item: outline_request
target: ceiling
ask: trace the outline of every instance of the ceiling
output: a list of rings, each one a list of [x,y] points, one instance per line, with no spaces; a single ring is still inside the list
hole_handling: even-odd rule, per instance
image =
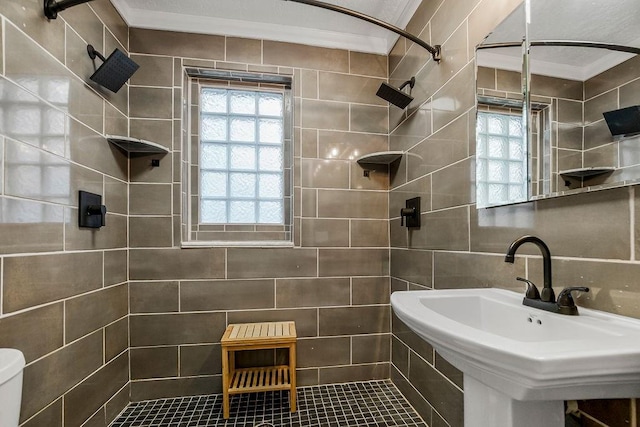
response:
[[[382,54],[388,54],[398,37],[395,33],[346,15],[312,6],[283,0],[110,0],[130,27],[221,35],[272,40]],[[326,0],[326,2],[360,12],[404,29],[422,0]]]
[[[605,8],[600,0],[563,0],[560,8],[557,0],[532,0],[529,31],[529,40],[564,40],[608,43],[634,47],[640,47],[640,6],[638,0],[607,0]],[[568,47],[531,47],[531,72],[538,74],[584,81],[624,61],[633,55],[601,49]],[[518,8],[487,37],[484,43],[492,43],[522,40],[525,24],[524,6]],[[513,49],[499,49],[482,51],[483,65],[500,64],[507,69],[520,69],[522,53],[520,48]]]

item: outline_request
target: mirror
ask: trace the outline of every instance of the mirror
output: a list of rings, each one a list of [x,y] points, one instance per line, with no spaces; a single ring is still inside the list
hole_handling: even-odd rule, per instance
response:
[[[596,8],[590,0],[567,0],[560,3],[550,0],[526,0],[530,3],[529,48],[522,48],[521,41],[525,31],[524,5],[517,9],[490,34],[476,50],[478,119],[477,124],[477,208],[495,206],[631,184],[640,182],[640,106],[640,65],[640,40],[636,30],[640,24],[640,4],[635,0],[612,0],[603,8]],[[490,116],[485,123],[484,111],[496,112],[501,99],[506,101],[502,107],[513,117],[523,112],[523,133],[525,142],[521,149],[515,145],[509,117],[508,135],[500,137],[495,132],[505,120]],[[518,161],[526,168],[524,185]],[[490,132],[483,138],[483,125]],[[522,191],[516,191],[516,184],[524,186]],[[484,142],[491,137],[494,145]],[[487,93],[495,95],[494,99],[487,98]],[[519,105],[514,99],[522,100]]]

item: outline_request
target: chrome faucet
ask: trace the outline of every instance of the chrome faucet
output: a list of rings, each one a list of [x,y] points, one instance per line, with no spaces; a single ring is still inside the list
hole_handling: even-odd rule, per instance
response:
[[[505,262],[514,263],[515,259],[515,253],[520,246],[525,243],[534,243],[540,250],[543,257],[543,278],[544,282],[542,291],[540,294],[537,288],[531,281],[518,277],[517,280],[526,282],[527,288],[523,302],[524,305],[556,313],[570,315],[578,315],[578,311],[572,296],[570,292],[575,291],[589,292],[589,288],[585,287],[568,287],[563,289],[560,293],[556,302],[554,291],[552,287],[551,256],[548,246],[538,237],[530,235],[526,235],[517,239],[510,244],[505,257]]]

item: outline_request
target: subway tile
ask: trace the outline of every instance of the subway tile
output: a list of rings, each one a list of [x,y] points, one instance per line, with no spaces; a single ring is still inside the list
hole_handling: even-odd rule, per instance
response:
[[[41,412],[24,424],[22,425],[25,427],[39,427],[43,426],[52,427],[63,427],[62,421],[63,419],[63,413],[62,398],[59,398],[47,407]]]
[[[241,310],[274,308],[274,280],[225,280],[223,281],[181,281],[180,286],[180,305],[181,311]]]
[[[355,132],[381,133],[384,134],[388,133],[389,127],[389,111],[388,107],[384,107],[355,104],[350,104],[350,109],[349,113],[350,121],[349,130]]]
[[[319,384],[325,384],[342,383],[346,382],[365,381],[384,379],[389,378],[389,362],[385,363],[381,363],[335,367],[319,368]]]
[[[121,283],[127,280],[128,273],[127,264],[127,249],[122,250],[108,251],[104,251],[104,285],[106,286]]]
[[[133,54],[130,58],[140,66],[138,70],[133,75],[129,81],[133,85],[163,87],[173,87],[173,58],[165,56],[143,55],[137,55]]]
[[[316,249],[296,248],[292,249],[286,248],[263,249],[247,248],[228,248],[227,253],[227,278],[268,278],[317,276],[317,260]]]
[[[2,217],[0,224],[0,232],[3,237],[3,242],[0,248],[0,254],[19,253],[30,253],[60,251],[63,249],[64,223],[63,207],[33,201],[0,197],[0,210]]]
[[[389,304],[390,288],[389,277],[352,277],[352,304],[355,305],[382,304]]]
[[[432,286],[432,252],[423,250],[408,250],[392,249],[390,256],[391,271],[390,274],[393,277],[405,280],[425,286]]]
[[[433,354],[434,352],[432,346],[426,341],[420,337],[407,326],[396,316],[392,314],[392,329],[394,337],[409,348],[423,359],[430,363],[433,363]]]
[[[350,239],[352,247],[388,247],[389,243],[388,225],[388,221],[384,220],[350,220],[351,228],[351,239]]]
[[[173,220],[172,217],[132,217],[129,217],[129,247],[171,247],[173,236],[172,224]]]
[[[461,253],[435,252],[434,283],[434,289],[444,289],[488,287],[497,287],[516,290],[522,289],[523,285],[514,278],[525,276],[525,264],[523,259],[517,257],[514,264],[504,262],[504,254],[496,255]]]
[[[362,306],[360,307],[330,308],[319,308],[319,333],[321,336],[342,335],[351,335],[390,332],[390,306]]]
[[[632,420],[635,414],[632,413],[634,409],[630,399],[596,399],[592,400],[582,400],[578,401],[578,407],[580,411],[599,421],[600,423],[593,422],[594,426],[603,424],[609,426],[617,426],[632,425]]]
[[[163,183],[167,184],[171,183],[173,178],[172,171],[172,162],[175,161],[179,163],[179,153],[163,155],[153,155],[154,159],[160,160],[160,166],[152,166],[151,158],[149,156],[133,157],[130,160],[130,183]],[[169,200],[166,203],[170,205]],[[177,172],[179,174],[179,167]],[[163,210],[165,205],[163,203]]]
[[[475,162],[474,158],[468,158],[464,160],[449,166],[433,173],[432,178],[432,209],[440,209],[473,203],[475,200],[475,186],[473,185],[475,174]]]
[[[352,342],[352,363],[355,364],[365,363],[388,362],[390,359],[390,344],[391,334],[371,334],[367,335],[354,336],[351,338]]]
[[[178,376],[178,347],[173,346],[169,347],[139,348],[133,348],[130,350],[131,362],[131,380],[168,377],[174,377]]]
[[[130,320],[130,343],[132,347],[143,346],[153,346],[187,344],[210,343],[219,342],[225,328],[225,313],[191,313],[187,314],[131,315]]]
[[[386,151],[390,148],[387,135],[323,130],[318,131],[318,157],[325,159],[333,159],[352,160],[366,154],[381,151]]]
[[[4,317],[0,321],[0,341],[3,347],[15,348],[23,351],[27,364],[63,346],[63,303],[57,303],[20,313],[16,315]]]
[[[122,214],[126,215],[128,212],[128,184],[124,182],[107,177],[105,177],[103,201],[103,204],[108,207],[108,212]]]
[[[159,88],[132,86],[129,88],[130,98],[130,116],[137,118],[146,118],[171,119],[173,112],[173,98],[172,90],[168,88]]]
[[[131,215],[170,215],[172,208],[171,204],[172,196],[172,187],[168,184],[130,184],[129,189],[129,210]]]
[[[255,64],[262,64],[262,44],[260,40],[248,39],[249,38],[226,37],[226,60],[231,62]]]
[[[467,64],[457,75],[453,77],[439,90],[434,94],[431,102],[431,106],[433,117],[433,130],[437,131],[461,115],[475,104],[475,100],[474,69],[473,64]]]
[[[349,247],[349,221],[337,219],[319,219],[313,218],[311,219],[302,219],[302,228],[301,230],[302,246],[309,247]]]
[[[349,164],[350,168],[350,188],[357,190],[388,190],[389,186],[389,171],[393,166],[382,164],[361,164],[357,162],[352,162]]]
[[[387,219],[388,204],[387,193],[380,191],[362,191],[324,190],[322,189],[318,191],[318,216],[328,218],[364,218]]]
[[[106,404],[104,408],[105,412],[106,425],[108,425],[119,416],[122,411],[127,407],[129,403],[130,389],[129,382],[124,387],[111,398]]]
[[[463,395],[462,391],[452,384],[442,375],[427,363],[414,354],[411,354],[409,380],[416,388],[427,400],[445,419],[452,426],[462,426],[464,418],[463,409]]]
[[[65,35],[66,39],[65,58],[64,62],[67,68],[81,79],[87,79],[93,74],[94,69],[91,61],[87,61],[87,43],[71,29],[72,28],[67,25]],[[99,39],[99,45],[96,41],[97,50],[101,50],[102,42],[102,26],[100,26]],[[73,8],[77,10],[81,8]],[[95,17],[95,14],[91,13]]]
[[[518,0],[507,0],[495,1],[485,0],[480,2],[480,6],[475,8],[470,14],[467,19],[469,30],[469,49],[471,50],[483,41],[487,35],[491,33],[509,14],[519,7],[524,7],[523,3]],[[487,6],[491,5],[491,13],[487,13]],[[522,34],[524,37],[524,21]]]
[[[219,344],[213,344],[209,345],[184,345],[179,347],[180,355],[180,376],[195,376],[221,374],[222,370],[221,365],[222,361],[221,354],[221,348]]]
[[[390,218],[399,218],[401,209],[406,207],[406,200],[417,197],[421,198],[420,203],[422,212],[426,212],[431,211],[431,175],[426,175],[428,176],[421,177],[413,181],[393,189],[389,193],[389,212],[388,214]]]
[[[438,415],[433,411],[431,406],[419,392],[412,385],[403,374],[401,374],[392,364],[391,369],[390,378],[393,383],[425,422],[431,427],[450,427],[442,420],[439,425],[435,419]]]
[[[318,99],[318,71],[314,70],[302,69],[300,72],[299,85],[300,83],[300,97],[307,99]]]
[[[131,386],[131,401],[135,402],[154,399],[203,395],[222,393],[222,385],[221,376],[205,376],[197,377],[168,379],[132,381]]]
[[[337,73],[323,72],[319,72],[318,77],[319,99],[344,102],[351,102],[363,104],[386,106],[386,102],[375,95],[381,83],[385,80],[366,77]]]
[[[492,252],[504,254],[509,244],[518,237],[528,234],[534,234],[543,239],[550,248],[552,255],[591,258],[630,260],[630,238],[628,230],[630,226],[629,195],[628,189],[621,188],[542,200],[527,204],[479,210],[471,209],[471,252]],[[519,252],[525,254],[540,254],[535,248],[522,247]],[[584,228],[589,224],[597,224],[597,228]],[[576,226],[575,218],[580,218],[580,226]],[[600,237],[607,236],[606,240]]]
[[[128,316],[127,316],[105,327],[105,361],[110,361],[111,360],[128,348],[129,338],[129,327]]]
[[[263,43],[263,63],[270,65],[279,65],[302,68],[340,72],[348,72],[349,62],[348,51],[337,49],[324,48],[298,44],[264,40]]]
[[[404,120],[399,126],[392,130],[389,137],[389,146],[396,150],[406,151],[415,146],[422,141],[432,133],[431,126],[431,111],[427,103],[423,105]],[[429,161],[424,158],[423,161]]]
[[[123,386],[129,381],[129,355],[125,353],[114,360],[110,362],[87,378],[71,391],[65,395],[64,402],[65,425],[79,425],[83,422],[92,414],[101,407]]]
[[[540,96],[549,96],[553,97],[577,100],[582,100],[583,92],[583,86],[582,82],[575,80],[564,79],[556,77],[542,76],[543,75],[532,74],[531,79],[531,93]]]
[[[340,160],[316,159],[302,159],[302,186],[306,188],[341,188],[345,189],[349,188],[349,162]]]
[[[349,62],[350,73],[353,74],[385,78],[387,77],[387,61],[388,63],[387,56],[382,55],[350,51],[349,54],[350,61]]]
[[[127,246],[127,220],[126,216],[107,213],[105,220],[105,226],[100,229],[79,227],[77,219],[78,217],[78,210],[74,208],[66,208],[65,214],[69,220],[65,225],[65,248],[68,250],[110,249],[123,248]]]
[[[172,150],[173,128],[173,122],[169,120],[130,119],[130,135],[133,137],[142,139],[157,143],[170,150]]]
[[[179,284],[176,280],[169,282],[130,282],[130,309],[131,313],[158,313],[175,312],[179,311]]]
[[[409,368],[409,347],[408,347],[394,336],[391,343],[391,362],[393,366],[402,373],[405,377],[408,376]]]
[[[74,120],[69,120],[69,141],[70,159],[74,162],[103,173],[115,178],[125,181],[128,175],[128,164],[127,157],[117,148],[108,143],[106,139],[92,130]]]
[[[400,36],[388,54],[388,75],[394,72],[403,58],[406,52],[406,40]]]
[[[113,287],[103,289],[96,292],[81,296],[65,301],[65,341],[68,343],[75,340],[80,337],[105,326],[110,323],[128,314],[128,286],[124,284]]]
[[[302,102],[301,125],[306,128],[314,128],[328,130],[336,130],[349,131],[349,104],[340,102],[304,99]]]
[[[317,336],[317,308],[304,308],[302,309],[288,309],[266,310],[249,310],[228,312],[228,323],[246,323],[261,322],[284,321],[294,321],[296,324],[296,330],[298,338],[307,337],[313,337]]]
[[[584,103],[584,123],[589,124],[603,119],[602,113],[606,111],[614,110],[618,108],[618,91],[610,91],[587,100]]]
[[[441,373],[461,389],[463,389],[463,372],[462,372],[452,365],[446,360],[437,352],[435,352],[434,367]]]
[[[224,60],[224,37],[222,36],[187,33],[131,28],[129,36],[130,44],[130,51],[133,53],[141,53],[196,58],[220,60]],[[206,49],[201,48],[206,45]]]
[[[102,332],[98,331],[41,359],[25,368],[23,380],[23,394],[28,397],[22,400],[20,420],[24,421],[42,409],[88,376],[102,365]],[[48,381],[43,381],[44,377]]]
[[[72,296],[102,287],[102,253],[91,252],[87,253],[80,253],[13,257],[4,259],[3,280],[3,312],[6,313]]]
[[[462,207],[433,212],[428,212],[421,215],[421,227],[415,231],[409,230],[409,247],[419,249],[446,250],[468,250],[469,246],[469,207]]]
[[[43,25],[43,5],[36,1],[29,1],[15,2],[11,1],[0,4],[0,14],[4,15],[8,20],[23,31],[37,43],[59,60],[64,62],[64,52],[65,46],[64,42],[65,24],[63,20],[49,20],[46,25]],[[6,24],[7,32],[12,26]],[[5,54],[8,58],[10,50],[7,50]]]
[[[115,35],[115,36],[124,47],[128,49],[128,27],[127,25],[110,1],[106,0],[94,0],[90,6],[105,24],[108,30]]]
[[[350,284],[348,278],[334,278],[328,279],[315,278],[311,279],[278,279],[276,282],[276,304],[277,308],[294,307],[292,308],[307,307],[350,305]]]
[[[468,132],[468,114],[464,114],[439,131],[428,137],[421,142],[410,149],[407,157],[408,179],[413,180],[422,176],[433,172],[456,162],[464,159],[469,155],[468,150],[470,136]]]
[[[170,249],[133,249],[129,250],[130,268],[130,280],[143,280],[202,279],[225,278],[225,249],[217,248],[199,248],[187,249],[174,248]]]
[[[351,359],[350,337],[333,337],[329,338],[322,338],[300,339],[297,343],[297,356],[296,365],[300,368],[333,366],[338,365],[350,365]]]
[[[384,276],[389,274],[389,251],[386,249],[353,249],[320,249],[318,262],[319,276],[323,277],[332,276]]]

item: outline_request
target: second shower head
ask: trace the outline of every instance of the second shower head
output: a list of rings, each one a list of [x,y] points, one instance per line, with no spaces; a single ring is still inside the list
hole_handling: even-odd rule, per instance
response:
[[[397,89],[393,87],[388,84],[383,82],[379,88],[376,94],[379,97],[401,109],[405,109],[414,99],[411,95],[406,93],[402,91],[408,84],[411,90],[415,85],[415,77],[410,78],[412,79],[406,81]]]

